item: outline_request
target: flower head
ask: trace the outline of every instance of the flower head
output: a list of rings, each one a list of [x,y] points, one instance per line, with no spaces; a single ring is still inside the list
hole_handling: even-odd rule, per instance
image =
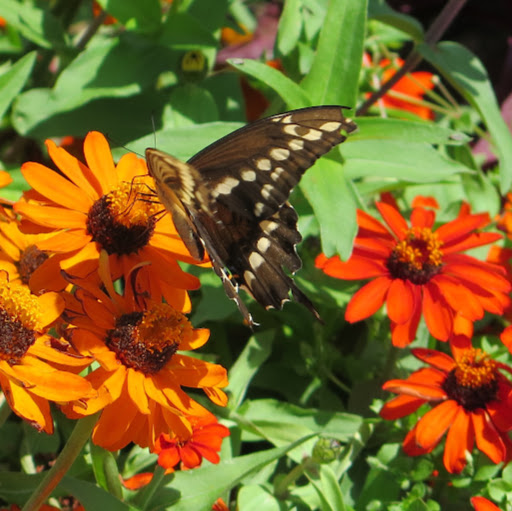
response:
[[[390,91],[381,98],[380,102],[384,107],[393,109],[409,111],[426,120],[433,119],[434,115],[433,111],[427,106],[423,104],[423,98],[426,93],[434,88],[435,84],[433,80],[434,75],[432,73],[423,71],[414,71],[403,77],[391,87]],[[387,81],[403,66],[404,62],[401,58],[389,59],[385,58],[379,61],[378,66],[382,71],[382,82]],[[371,65],[370,57],[365,55],[363,61],[363,65]]]
[[[16,203],[15,210],[24,217],[24,222],[54,235],[36,244],[38,249],[59,255],[61,268],[74,275],[85,276],[95,272],[98,267],[99,254],[103,249],[109,255],[110,265],[115,279],[127,274],[134,265],[147,261],[151,263],[148,269],[154,281],[165,283],[162,291],[168,291],[172,286],[173,294],[165,297],[172,303],[182,301],[184,310],[189,307],[187,289],[195,289],[200,285],[197,278],[183,272],[179,267],[177,260],[194,263],[176,231],[168,214],[157,221],[156,214],[163,211],[163,207],[156,202],[149,192],[153,183],[147,172],[145,161],[130,153],[123,156],[115,167],[106,139],[99,132],[90,132],[84,140],[84,152],[88,167],[50,140],[46,142],[50,156],[63,175],[37,163],[29,162],[22,165],[22,173],[33,189],[21,200]],[[52,280],[56,275],[55,268],[48,268],[47,279]]]
[[[82,399],[91,395],[91,386],[84,378],[74,374],[91,362],[80,357],[64,344],[60,344],[45,333],[48,328],[60,315],[64,307],[64,303],[57,293],[49,292],[35,297],[25,285],[10,283],[5,271],[0,271],[0,386],[12,410],[19,416],[28,421],[36,428],[51,434],[53,430],[49,401],[62,402]]]
[[[353,253],[349,260],[343,263],[338,256],[328,258],[321,253],[316,260],[316,266],[331,276],[346,280],[373,279],[355,294],[348,305],[345,316],[348,321],[355,322],[366,318],[375,313],[385,302],[391,323],[393,345],[404,347],[414,339],[422,315],[431,335],[440,340],[445,341],[455,334],[472,335],[472,323],[482,317],[485,311],[501,314],[510,301],[508,295],[511,285],[500,266],[479,260],[462,252],[472,248],[488,244],[500,238],[500,234],[475,231],[486,226],[490,220],[488,214],[470,214],[463,208],[458,218],[434,229],[435,213],[416,200],[409,225],[395,207],[385,203],[376,203],[387,227],[363,211],[358,211],[359,232],[355,240]]]
[[[407,435],[403,445],[406,453],[413,456],[431,452],[447,431],[444,453],[444,464],[449,473],[460,473],[466,465],[466,452],[471,452],[476,439],[477,448],[488,456],[494,463],[507,462],[512,458],[512,444],[506,432],[512,428],[512,416],[510,409],[512,402],[512,385],[499,370],[512,372],[511,368],[492,359],[485,353],[466,344],[466,348],[453,351],[453,358],[443,353],[428,349],[412,349],[413,355],[431,366],[417,371],[405,380],[389,380],[382,388],[400,395],[384,405],[381,414],[383,418],[392,420],[406,416],[418,410],[425,402],[435,406],[421,418]]]
[[[70,330],[71,341],[80,353],[93,357],[100,365],[86,377],[98,392],[96,397],[87,400],[85,410],[81,402],[64,409],[72,417],[90,414],[103,410],[93,433],[93,442],[105,448],[115,451],[133,441],[141,446],[152,446],[160,434],[171,431],[185,439],[192,434],[191,417],[199,417],[209,413],[185,392],[182,387],[201,389],[214,403],[225,406],[227,399],[221,388],[228,385],[226,371],[223,367],[185,355],[181,352],[197,349],[206,343],[210,333],[205,329],[194,329],[186,317],[167,303],[159,303],[135,292],[136,275],[129,279],[123,295],[117,294],[106,277],[103,282],[108,294],[86,280],[70,279],[80,288],[75,292],[76,302],[68,307],[67,316],[72,326]],[[109,271],[103,271],[103,263],[108,258],[102,257],[99,270],[104,277]]]
[[[185,438],[180,438],[179,434],[161,434],[155,445],[154,452],[159,455],[158,460],[159,465],[167,469],[172,471],[177,464],[181,462],[181,469],[191,469],[200,466],[203,458],[214,464],[218,463],[220,460],[218,453],[220,450],[223,438],[227,437],[230,433],[228,428],[218,423],[216,417],[212,414],[206,414],[199,417],[189,417],[192,427],[192,434]]]

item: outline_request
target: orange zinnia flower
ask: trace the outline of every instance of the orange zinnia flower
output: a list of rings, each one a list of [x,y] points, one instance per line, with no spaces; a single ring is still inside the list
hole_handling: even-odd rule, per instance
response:
[[[202,389],[212,401],[221,406],[226,406],[227,398],[221,388],[228,384],[226,371],[223,367],[181,354],[180,352],[194,350],[204,345],[209,337],[208,329],[194,329],[186,317],[166,303],[160,303],[144,298],[147,293],[136,295],[131,285],[137,276],[128,279],[124,295],[115,293],[105,262],[107,258],[101,257],[100,271],[107,294],[86,280],[69,279],[80,288],[74,294],[81,307],[81,315],[77,315],[78,307],[72,307],[67,316],[71,324],[77,326],[69,331],[72,343],[80,353],[93,357],[101,365],[86,377],[98,391],[98,396],[87,400],[85,410],[82,402],[66,407],[65,412],[72,417],[102,412],[92,436],[94,443],[110,450],[118,450],[132,441],[143,447],[153,446],[158,436],[171,430],[182,438],[192,435],[192,428],[189,416],[198,417],[209,413],[183,391],[182,387]]]
[[[64,289],[67,283],[60,274],[59,262],[61,259],[61,255],[55,255],[51,262],[47,261],[49,257],[47,253],[38,249],[36,245],[50,236],[46,233],[36,234],[26,234],[20,231],[18,221],[6,218],[5,221],[0,220],[0,269],[8,272],[11,283],[19,282],[28,285],[32,292],[37,293],[42,290],[50,290],[58,291]],[[49,281],[47,277],[49,267],[51,270],[52,280]]]
[[[52,347],[57,341],[46,334],[47,327],[59,318],[64,307],[64,303],[57,293],[50,292],[39,296],[32,295],[27,287],[21,284],[10,284],[6,271],[0,271],[0,386],[11,408],[17,415],[31,423],[34,427],[49,434],[54,433],[49,401],[64,402],[80,399],[91,396],[91,385],[80,376],[73,374],[89,363],[75,353],[66,354],[64,343],[59,350]],[[66,372],[63,368],[69,368],[70,372]],[[58,370],[51,365],[59,366]]]
[[[433,119],[434,115],[433,111],[426,106],[419,104],[427,91],[432,90],[435,86],[433,79],[434,75],[430,72],[418,71],[410,73],[402,78],[380,99],[380,103],[385,107],[408,111],[413,113],[426,120]],[[388,81],[404,63],[403,59],[397,58],[391,60],[386,58],[379,61],[378,65],[382,70],[382,82]],[[368,54],[363,55],[363,66],[371,66],[371,60]]]
[[[219,453],[222,443],[222,439],[230,435],[229,429],[219,423],[213,414],[205,414],[204,416],[196,417],[188,417],[192,427],[192,434],[185,438],[181,438],[176,434],[161,434],[155,445],[154,452],[158,454],[158,464],[171,472],[180,461],[182,469],[190,469],[195,468],[201,465],[202,458],[206,458],[210,462],[215,464],[220,461]]]
[[[403,446],[406,453],[413,456],[428,453],[437,445],[444,434],[448,431],[444,453],[444,464],[449,473],[460,473],[466,465],[466,451],[471,452],[476,439],[477,448],[488,456],[494,463],[507,462],[512,458],[512,444],[506,432],[512,428],[512,415],[510,411],[512,403],[512,385],[499,371],[503,370],[512,373],[512,368],[494,360],[479,349],[473,349],[467,341],[465,349],[452,350],[453,357],[435,350],[419,348],[411,350],[413,355],[431,366],[417,371],[405,380],[389,380],[382,388],[400,395],[384,405],[380,415],[385,419],[393,420],[414,413],[423,403],[430,403],[436,406],[423,416],[405,438]]]
[[[218,498],[214,504],[212,506],[212,511],[229,511],[229,509],[228,507],[222,498]]]
[[[173,289],[172,295],[164,297],[175,306],[182,302],[180,309],[185,310],[191,308],[186,289],[198,289],[199,283],[197,278],[182,271],[176,260],[194,263],[173,225],[169,215],[165,215],[157,223],[155,215],[164,209],[152,198],[146,198],[154,182],[147,174],[145,161],[130,153],[123,156],[115,167],[106,138],[98,132],[90,132],[84,140],[84,153],[88,166],[84,165],[62,148],[57,147],[53,141],[47,140],[46,144],[51,158],[65,177],[40,164],[32,162],[25,163],[22,167],[22,173],[34,190],[26,195],[27,199],[18,201],[14,209],[31,223],[31,233],[38,229],[52,232],[54,236],[36,244],[40,250],[56,253],[62,258],[61,267],[69,273],[80,276],[91,274],[97,269],[99,253],[103,249],[110,255],[110,265],[115,279],[127,274],[132,267],[139,263],[147,261],[152,263],[148,269],[154,281],[167,284],[164,290]],[[48,282],[56,276],[51,267],[47,272]]]
[[[472,505],[476,511],[502,511],[496,505],[487,499],[481,496],[475,496],[470,499]]]
[[[511,285],[506,278],[504,270],[500,266],[480,261],[461,252],[466,250],[491,243],[500,238],[498,233],[474,232],[486,226],[490,220],[488,214],[469,214],[463,207],[458,218],[441,226],[434,230],[435,212],[424,207],[416,199],[411,216],[411,227],[392,205],[377,202],[377,207],[385,222],[387,227],[363,211],[358,211],[359,232],[356,238],[352,255],[345,263],[337,256],[329,258],[322,254],[317,257],[315,265],[330,276],[348,280],[374,278],[355,294],[348,305],[345,316],[350,323],[370,317],[386,302],[388,315],[391,321],[392,341],[395,346],[403,347],[414,340],[419,322],[422,315],[432,336],[445,342],[453,333],[472,336],[472,323],[482,317],[486,310],[500,315],[510,302],[508,295]]]

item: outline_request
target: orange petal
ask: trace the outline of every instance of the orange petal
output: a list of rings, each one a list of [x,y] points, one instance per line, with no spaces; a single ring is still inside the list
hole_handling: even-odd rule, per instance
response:
[[[145,377],[143,373],[139,371],[128,369],[127,374],[127,387],[128,393],[133,402],[137,407],[140,413],[146,414],[150,413],[148,397],[145,391],[144,384]]]
[[[31,204],[22,202],[17,202],[14,207],[15,211],[20,214],[31,220],[38,225],[42,225],[48,227],[60,229],[81,229],[85,232],[87,215],[82,212],[52,206]]]
[[[447,400],[438,405],[423,416],[417,424],[416,435],[416,441],[421,447],[429,449],[436,445],[449,427],[451,426],[454,418],[455,418],[460,407],[452,400]]]
[[[400,279],[394,279],[391,283],[387,296],[387,312],[390,319],[396,323],[404,323],[410,320],[415,308],[415,295],[413,289],[413,285],[408,281]]]
[[[39,193],[65,208],[75,212],[87,213],[94,202],[78,187],[68,180],[57,173],[38,163],[32,162],[27,162],[22,165],[21,172],[28,183]]]
[[[347,307],[345,315],[345,319],[351,323],[365,319],[375,313],[383,304],[387,294],[390,285],[392,281],[389,277],[380,277],[368,283],[357,292],[353,296]]]
[[[88,133],[84,141],[84,153],[88,167],[90,168],[93,174],[100,184],[102,194],[106,194],[115,188],[119,184],[119,180],[108,143],[103,135],[97,131],[93,131]]]
[[[48,292],[38,297],[38,301],[42,311],[43,311],[42,326],[47,326],[60,317],[64,309],[65,305],[64,301],[58,293],[52,292]]]
[[[489,213],[484,213],[480,214],[463,216],[449,222],[441,226],[435,231],[439,238],[444,242],[443,247],[443,251],[448,250],[451,244],[458,243],[475,229],[485,227],[490,221]]]
[[[446,440],[443,460],[445,467],[450,473],[455,474],[460,473],[466,465],[466,452],[472,452],[474,441],[474,432],[472,422],[468,412],[467,412],[460,406],[448,433]]]
[[[448,373],[455,368],[455,362],[453,358],[446,354],[439,351],[430,349],[422,348],[416,348],[411,351],[414,356],[420,360],[446,373]]]
[[[412,212],[410,217],[411,225],[415,227],[422,227],[432,228],[434,224],[436,216],[435,212],[430,209],[426,209],[422,207],[415,207]]]
[[[91,241],[92,237],[86,233],[85,229],[77,229],[71,230],[62,231],[51,237],[37,242],[37,246],[39,249],[56,253],[67,253],[81,249]]]
[[[335,278],[349,280],[355,280],[364,279],[382,276],[389,273],[382,259],[379,260],[374,258],[363,257],[358,254],[354,253],[348,261],[344,262],[337,255],[330,258],[322,265],[321,269],[328,275]],[[315,263],[318,268],[319,266]]]
[[[200,329],[194,329],[192,334],[192,338],[188,341],[182,341],[179,348],[181,352],[182,351],[194,350],[199,348],[203,346],[208,340],[210,336],[210,332],[209,329],[202,328]]]
[[[76,158],[70,154],[64,149],[57,146],[52,140],[47,140],[46,143],[49,155],[58,168],[76,185],[88,196],[92,202],[100,198],[100,189],[99,184],[96,179],[92,174],[89,168],[84,165]]]
[[[476,497],[471,497],[470,501],[476,511],[501,511],[500,508],[485,498],[480,496],[474,496]]]
[[[216,387],[204,387],[203,390],[210,400],[215,404],[223,407],[227,406],[228,401],[228,397],[225,392]]]
[[[446,398],[446,392],[439,386],[435,384],[434,385],[429,382],[417,382],[409,380],[393,379],[386,382],[382,385],[383,390],[402,394],[429,401],[439,401]]]
[[[512,325],[507,326],[500,336],[500,339],[503,343],[510,353],[512,353]]]

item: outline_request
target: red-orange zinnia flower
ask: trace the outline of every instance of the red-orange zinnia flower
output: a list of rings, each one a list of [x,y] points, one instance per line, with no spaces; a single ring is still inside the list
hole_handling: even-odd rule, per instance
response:
[[[511,368],[490,358],[484,351],[470,347],[468,342],[466,348],[453,350],[453,357],[438,351],[420,348],[412,350],[413,355],[431,366],[417,371],[405,380],[389,380],[382,388],[400,395],[386,403],[380,413],[383,418],[393,420],[413,413],[427,402],[435,406],[423,416],[406,436],[403,446],[406,453],[413,456],[428,453],[438,444],[444,434],[448,431],[444,451],[444,464],[449,473],[460,473],[466,465],[466,451],[471,453],[476,439],[477,448],[488,456],[494,463],[507,462],[512,458],[512,444],[506,432],[512,428],[512,385],[499,370],[512,372]]]
[[[424,119],[428,120],[434,118],[434,114],[432,110],[426,106],[420,104],[426,92],[433,89],[435,86],[432,73],[424,71],[416,71],[408,74],[403,77],[380,99],[380,103],[385,107],[408,111],[413,113]],[[404,62],[401,58],[396,58],[392,61],[386,58],[379,61],[378,66],[383,69],[382,74],[382,82],[387,81],[403,66]],[[365,54],[363,61],[363,65],[369,66],[371,63],[369,56]]]
[[[192,427],[192,434],[187,438],[181,438],[176,434],[161,434],[155,445],[154,452],[158,454],[158,464],[164,468],[172,471],[177,464],[181,462],[181,469],[191,469],[200,466],[203,458],[216,465],[220,460],[218,453],[220,450],[223,438],[230,435],[229,429],[219,423],[213,414],[205,414],[203,417],[189,417]]]
[[[486,310],[500,315],[510,302],[508,295],[511,286],[500,266],[478,260],[461,252],[472,248],[488,244],[500,238],[500,234],[475,231],[486,226],[490,221],[488,214],[469,214],[463,207],[458,218],[434,229],[435,212],[416,202],[409,226],[397,209],[387,203],[377,203],[377,207],[387,226],[362,211],[358,211],[359,232],[355,240],[353,254],[345,263],[337,256],[329,258],[322,254],[317,257],[315,265],[331,276],[345,280],[373,279],[355,294],[348,305],[345,316],[350,323],[370,317],[386,302],[388,315],[391,321],[392,341],[395,346],[403,347],[414,340],[419,322],[423,315],[431,335],[444,342],[454,334],[472,335],[472,323],[481,318]]]
[[[227,505],[222,498],[218,498],[212,506],[212,511],[229,511],[229,509]]]
[[[496,505],[484,497],[480,496],[475,496],[470,499],[471,503],[476,511],[502,511]]]

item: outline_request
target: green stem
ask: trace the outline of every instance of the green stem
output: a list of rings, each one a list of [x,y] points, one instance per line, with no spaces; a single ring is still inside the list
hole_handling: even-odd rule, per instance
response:
[[[154,471],[153,477],[148,485],[146,486],[137,494],[132,503],[134,505],[138,508],[143,510],[146,509],[152,497],[156,491],[160,486],[165,475],[165,469],[157,464]]]
[[[22,511],[37,511],[41,507],[64,476],[80,453],[84,445],[89,439],[99,414],[95,414],[78,420],[73,431],[66,444],[53,465],[30,498],[24,506]]]
[[[382,84],[381,88],[370,96],[361,106],[357,111],[357,116],[365,115],[371,105],[373,104],[387,92],[401,79],[408,73],[417,67],[423,58],[417,50],[413,50],[407,58],[402,67],[389,80]],[[433,23],[425,35],[424,41],[427,45],[431,46],[435,45],[452,22],[467,0],[450,0]]]
[[[312,457],[308,456],[298,465],[294,467],[291,471],[276,484],[274,492],[275,497],[280,500],[286,499],[289,493],[288,489],[299,477],[303,475],[306,470],[312,466],[316,465],[316,463]]]

